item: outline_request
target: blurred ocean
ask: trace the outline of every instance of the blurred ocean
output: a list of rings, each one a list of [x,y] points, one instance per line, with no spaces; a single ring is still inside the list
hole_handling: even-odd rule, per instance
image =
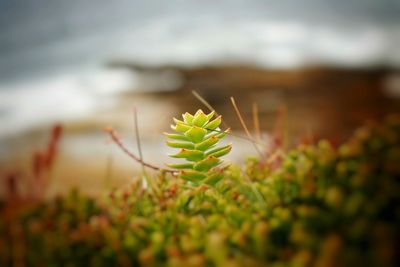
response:
[[[39,0],[20,1],[0,0],[0,125],[0,138],[35,126],[82,117],[99,107],[109,105],[114,94],[130,90],[173,90],[177,80],[163,79],[148,86],[149,80],[142,77],[140,73],[107,67],[107,63],[120,61],[151,66],[175,65],[190,67],[217,64],[247,64],[276,69],[299,68],[312,65],[325,65],[349,68],[400,67],[400,2],[395,0],[309,1],[236,0],[226,1],[201,1],[173,0],[141,1],[71,0],[67,1]]]

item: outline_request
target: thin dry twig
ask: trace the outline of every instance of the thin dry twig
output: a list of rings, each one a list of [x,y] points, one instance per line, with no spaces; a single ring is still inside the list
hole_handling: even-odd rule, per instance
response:
[[[201,95],[194,90],[192,90],[192,94],[202,103],[211,111],[214,111],[217,116],[219,115],[217,111],[204,99]]]
[[[229,130],[228,134],[237,138],[243,139],[247,141],[253,142],[260,145],[264,146],[267,144],[265,143],[260,141],[260,142],[257,141],[253,139],[249,139],[248,137],[236,134],[234,134],[230,132],[230,128],[229,128],[226,130],[225,131],[221,130],[214,129],[204,128],[205,129],[213,132],[224,133],[228,130]],[[189,124],[184,124],[187,125]]]
[[[204,98],[194,90],[192,90],[192,94],[202,103],[210,110],[208,111],[214,111],[215,113],[215,115],[219,116],[220,115]],[[262,140],[257,140],[243,136],[235,134],[234,134],[230,132],[229,135],[246,140],[252,142],[254,142],[260,145],[266,145],[260,141]],[[226,123],[225,121],[222,121],[223,126],[226,128],[230,129],[230,128]],[[222,133],[225,131],[221,131],[214,129],[214,130],[205,128],[208,130]]]
[[[282,104],[279,108],[278,107],[276,120],[275,122],[273,134],[275,139],[278,143],[278,145],[282,146],[285,149],[287,146],[287,133],[285,129],[285,126],[287,118],[287,110],[286,105]]]
[[[208,111],[214,111],[215,115],[219,116],[220,114],[213,108],[211,104],[209,104],[207,100],[194,90],[192,90],[192,94],[203,104],[210,110]],[[226,124],[226,122],[222,121],[223,126],[226,128],[230,128],[229,125]]]
[[[158,188],[158,187],[154,185],[153,181],[148,175],[145,168],[142,151],[140,138],[138,120],[137,115],[137,111],[136,107],[133,107],[134,124],[136,140],[137,144],[139,157],[142,169],[143,175],[143,186],[145,189],[145,183],[149,186],[152,191],[159,196],[161,193]]]
[[[261,139],[261,133],[260,129],[259,116],[258,107],[257,103],[253,103],[252,107],[252,111],[254,127],[256,138],[256,139],[259,143]]]
[[[143,154],[142,152],[140,139],[138,123],[137,115],[137,111],[136,107],[133,107],[134,126],[135,130],[136,143],[137,143],[139,157],[142,168],[143,173],[146,175],[145,167],[143,163]]]
[[[252,143],[254,147],[257,152],[262,158],[263,154],[262,153],[256,144],[257,143],[253,141],[254,139],[251,134],[247,127],[247,126],[237,106],[234,98],[232,96],[231,98],[231,102],[234,108],[238,118],[249,139],[252,140]]]
[[[131,158],[149,168],[154,170],[167,172],[170,173],[174,174],[177,172],[176,171],[159,167],[143,161],[139,157],[132,153],[129,149],[125,147],[118,135],[116,131],[111,128],[107,128],[103,130],[108,133],[110,136],[112,141],[127,155]]]
[[[274,161],[280,156],[283,156],[284,155],[284,151],[283,153],[282,149],[277,149],[272,153],[270,154],[265,162],[266,164],[270,164]]]

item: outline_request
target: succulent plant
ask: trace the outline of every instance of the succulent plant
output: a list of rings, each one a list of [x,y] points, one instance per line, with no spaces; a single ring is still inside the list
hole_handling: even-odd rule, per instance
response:
[[[180,164],[168,164],[169,167],[179,170],[179,176],[184,179],[196,185],[204,183],[213,185],[219,181],[223,175],[223,169],[218,167],[222,162],[221,157],[229,153],[232,148],[231,144],[222,146],[218,146],[219,141],[226,136],[230,129],[223,131],[219,128],[222,120],[221,115],[213,119],[215,112],[213,111],[207,115],[201,110],[199,110],[193,115],[187,112],[182,115],[183,120],[174,119],[175,125],[171,125],[172,130],[176,133],[165,133],[166,136],[173,140],[165,142],[168,146],[182,149],[176,154],[170,157],[186,159],[186,163]]]

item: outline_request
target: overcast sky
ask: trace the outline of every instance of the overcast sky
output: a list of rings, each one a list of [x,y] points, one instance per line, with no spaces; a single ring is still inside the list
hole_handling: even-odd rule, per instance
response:
[[[169,0],[145,1],[111,0],[0,0],[0,83],[32,76],[49,75],[54,72],[86,69],[116,59],[120,59],[152,65],[171,64],[194,65],[198,64],[217,63],[222,61],[255,63],[268,67],[295,67],[310,63],[315,63],[360,66],[400,65],[400,0],[326,0],[322,1],[252,0],[207,1]]]

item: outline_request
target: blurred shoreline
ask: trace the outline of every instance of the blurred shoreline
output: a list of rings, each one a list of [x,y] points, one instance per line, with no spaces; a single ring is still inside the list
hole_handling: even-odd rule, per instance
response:
[[[263,130],[271,130],[270,123],[279,107],[285,105],[289,113],[309,123],[312,131],[318,136],[329,138],[336,137],[342,138],[349,133],[345,128],[352,128],[365,119],[379,119],[385,114],[399,111],[400,87],[400,70],[384,68],[366,69],[351,69],[320,67],[314,67],[289,70],[271,70],[254,66],[240,65],[214,65],[191,68],[179,67],[171,65],[153,67],[114,61],[94,75],[81,76],[67,82],[63,80],[26,84],[15,90],[0,91],[0,122],[3,126],[0,132],[0,140],[16,136],[20,133],[34,131],[58,122],[65,123],[74,128],[106,126],[113,123],[123,127],[132,107],[136,106],[147,121],[165,114],[164,120],[184,112],[204,107],[192,94],[193,89],[201,95],[235,128],[239,127],[238,122],[232,114],[229,96],[236,97],[247,121],[252,119],[251,105],[255,102],[259,107],[261,120],[270,122],[261,125]],[[293,125],[293,133],[297,135],[302,133],[294,129],[300,125]],[[332,128],[322,124],[326,121],[331,121]],[[156,130],[166,129],[164,124]]]
[[[59,180],[53,184],[52,194],[62,191],[65,186],[77,186],[91,194],[102,191],[104,184],[95,182],[99,179],[104,179],[106,167],[111,159],[113,163],[112,179],[114,186],[124,184],[137,174],[140,166],[131,160],[111,144],[107,144],[108,139],[102,128],[113,125],[134,152],[137,148],[134,139],[132,109],[134,105],[138,111],[141,139],[145,157],[150,161],[162,166],[165,162],[169,162],[162,132],[168,130],[173,116],[178,117],[186,111],[193,112],[200,108],[207,110],[193,95],[191,91],[195,90],[201,95],[223,116],[226,123],[239,135],[244,135],[229,100],[230,95],[235,98],[249,128],[253,131],[253,123],[252,104],[257,103],[261,129],[266,136],[274,130],[279,108],[287,108],[287,118],[283,124],[291,144],[297,144],[303,137],[311,135],[314,139],[327,138],[335,142],[341,142],[358,126],[368,119],[381,120],[387,114],[400,112],[400,87],[398,71],[387,69],[361,69],[307,68],[295,70],[271,70],[243,65],[207,66],[195,68],[187,68],[168,66],[154,68],[137,65],[113,62],[109,67],[113,71],[121,69],[126,77],[135,76],[144,85],[150,80],[148,87],[125,88],[120,90],[104,89],[102,93],[87,94],[94,105],[80,113],[75,113],[73,103],[79,103],[79,94],[57,100],[53,108],[57,109],[63,102],[73,104],[59,107],[59,111],[73,113],[58,117],[57,110],[53,113],[46,107],[42,111],[46,113],[26,117],[34,120],[43,115],[41,123],[35,121],[21,130],[0,139],[0,170],[29,169],[30,159],[33,152],[46,144],[48,130],[53,123],[60,122],[65,126],[65,132],[59,160],[53,174]],[[229,141],[234,142],[234,149],[231,160],[241,163],[247,155],[255,155],[251,143],[232,136]],[[30,104],[36,105],[45,99],[51,102],[52,92],[48,91],[50,95],[41,99],[30,99]],[[25,106],[24,112],[29,112],[29,107]]]

